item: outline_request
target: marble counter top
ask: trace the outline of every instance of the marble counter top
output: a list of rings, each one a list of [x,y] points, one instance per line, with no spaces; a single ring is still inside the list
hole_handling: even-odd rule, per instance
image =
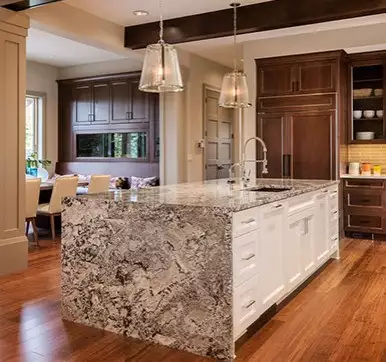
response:
[[[257,186],[272,187],[290,187],[292,190],[277,193],[249,191],[241,188],[240,180],[236,181],[232,188],[227,184],[227,179],[222,179],[202,182],[195,182],[164,186],[154,188],[135,190],[120,190],[113,192],[99,194],[79,196],[81,198],[87,198],[101,200],[110,200],[120,202],[155,204],[181,205],[192,206],[219,207],[226,208],[232,211],[239,211],[253,207],[259,206],[278,201],[291,197],[310,192],[337,184],[339,181],[321,180],[296,180],[274,179],[257,179],[256,182],[251,182],[248,188]]]
[[[371,176],[359,175],[353,175],[346,174],[339,176],[343,179],[370,179],[368,180],[374,179],[374,180],[378,179],[385,180],[386,178],[386,174],[382,174],[378,176],[370,175]]]

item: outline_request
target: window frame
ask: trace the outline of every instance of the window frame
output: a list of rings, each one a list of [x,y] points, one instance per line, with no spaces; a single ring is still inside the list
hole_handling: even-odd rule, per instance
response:
[[[46,113],[46,93],[33,91],[26,91],[25,99],[30,98],[34,98],[34,109],[35,113],[34,118],[34,150],[37,154],[38,159],[45,159],[46,157],[45,127]]]

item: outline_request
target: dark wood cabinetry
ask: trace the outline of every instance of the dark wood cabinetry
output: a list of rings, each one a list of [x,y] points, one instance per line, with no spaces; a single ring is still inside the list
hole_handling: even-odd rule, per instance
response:
[[[89,163],[102,162],[109,162],[158,163],[159,153],[159,119],[159,95],[141,92],[138,88],[140,73],[131,73],[58,81],[59,89],[59,162],[85,162]],[[139,166],[141,172],[138,174],[144,174],[144,166]],[[152,173],[155,167],[151,167]]]
[[[149,117],[148,110],[148,100],[149,94],[142,92],[138,89],[139,84],[139,80],[135,79],[123,79],[119,80],[111,81],[111,122],[119,124],[127,124],[139,122],[147,122]]]
[[[386,123],[383,114],[386,103],[386,73],[386,52],[374,52],[355,54],[349,55],[348,107],[349,111],[348,120],[349,139],[350,143],[370,144],[375,143],[386,143]],[[372,135],[364,138],[362,132],[372,132]]]
[[[289,162],[289,172],[288,177],[299,179],[335,179],[339,177],[338,162],[340,144],[346,142],[346,136],[340,133],[346,129],[341,123],[346,122],[344,118],[346,113],[344,96],[345,53],[341,51],[275,58],[257,60],[258,89],[257,110],[257,135],[263,138],[268,148],[268,177],[281,177],[285,175],[284,168],[284,158]],[[260,167],[258,165],[258,175],[262,176]]]
[[[291,95],[312,93],[321,93],[336,92],[338,85],[338,64],[336,54],[330,53],[315,54],[308,56],[293,56],[277,58],[270,58],[257,61],[258,67],[258,97],[266,97]]]
[[[344,227],[346,232],[358,232],[378,234],[386,234],[386,199],[385,180],[343,179],[344,185],[344,216],[345,214]]]

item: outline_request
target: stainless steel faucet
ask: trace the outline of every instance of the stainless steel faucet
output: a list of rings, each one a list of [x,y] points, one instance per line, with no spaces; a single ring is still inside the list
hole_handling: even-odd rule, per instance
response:
[[[250,180],[249,181],[250,170],[247,175],[245,164],[250,162],[257,163],[263,163],[263,168],[262,173],[267,175],[268,171],[267,164],[268,164],[267,157],[267,148],[265,142],[261,138],[257,137],[252,137],[247,139],[243,147],[243,152],[241,162],[233,164],[229,169],[229,178],[228,183],[231,184],[235,183],[233,170],[234,171],[235,166],[239,166],[243,185],[243,187],[247,187]],[[258,141],[262,145],[263,151],[263,160],[246,160],[245,157],[246,152],[246,148],[248,143],[253,140]]]
[[[247,139],[245,143],[244,144],[242,158],[241,165],[242,173],[242,177],[243,187],[247,187],[250,180],[249,179],[249,174],[247,177],[246,171],[245,164],[250,162],[257,163],[262,163],[263,167],[262,174],[267,174],[268,172],[267,163],[268,165],[267,156],[267,148],[265,143],[261,138],[257,137],[252,137],[248,139]],[[253,140],[257,141],[262,145],[263,151],[263,159],[261,160],[246,160],[246,148],[248,144],[248,143]]]

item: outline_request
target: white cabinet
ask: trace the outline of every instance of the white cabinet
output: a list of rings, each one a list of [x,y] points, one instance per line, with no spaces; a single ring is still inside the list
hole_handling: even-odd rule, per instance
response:
[[[285,206],[282,204],[275,204],[262,208],[261,220],[261,239],[259,247],[260,284],[261,288],[261,299],[262,309],[266,310],[278,301],[283,295],[285,291],[285,284],[283,270],[283,240],[284,224]]]
[[[315,234],[313,233],[315,221],[314,208],[312,208],[302,219],[301,231],[300,236],[300,244],[302,264],[302,270],[306,279],[311,274],[315,268],[314,238]]]
[[[315,225],[314,229],[315,253],[315,257],[317,266],[320,266],[323,262],[329,258],[330,248],[330,240],[329,236],[330,232],[329,223],[329,195],[328,190],[324,190],[316,195],[315,200]]]

